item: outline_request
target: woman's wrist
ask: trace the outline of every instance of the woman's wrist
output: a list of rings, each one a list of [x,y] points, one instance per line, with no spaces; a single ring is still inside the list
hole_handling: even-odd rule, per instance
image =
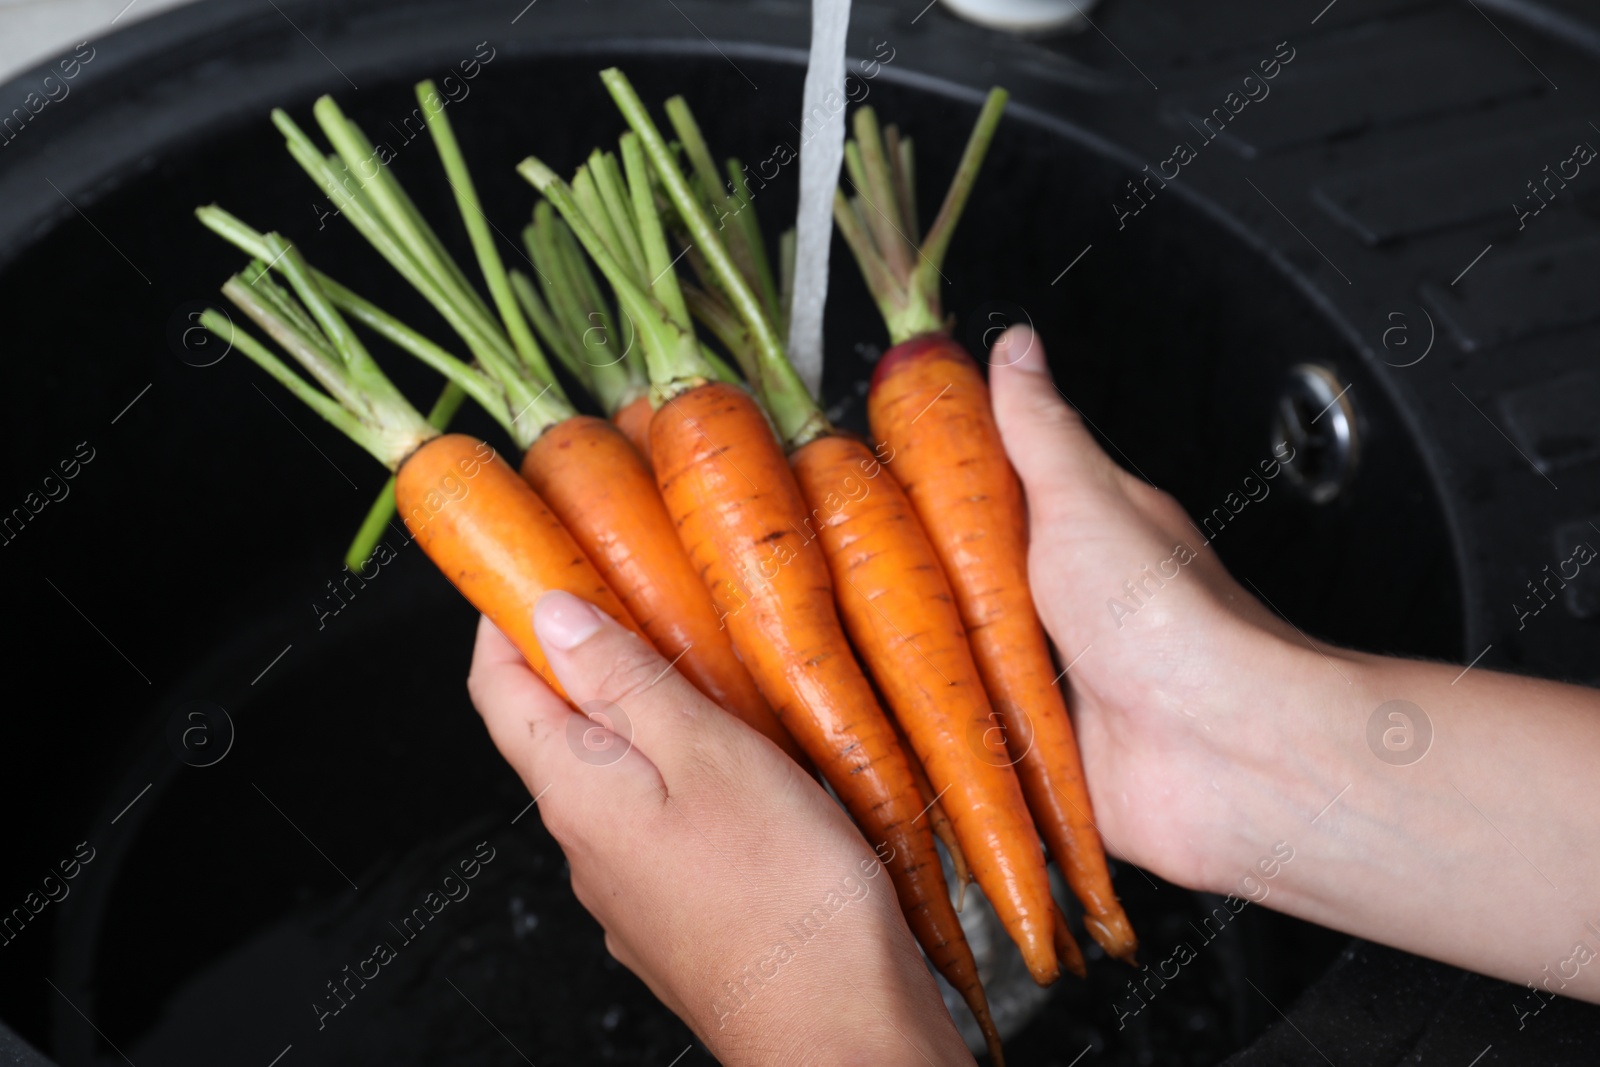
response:
[[[1235,662],[1249,666],[1234,673],[1232,683],[1216,692],[1200,725],[1219,757],[1215,786],[1229,819],[1215,828],[1213,853],[1204,864],[1201,889],[1260,902],[1301,882],[1287,871],[1365,771],[1363,761],[1377,763],[1362,738],[1356,709],[1373,702],[1380,687],[1368,658],[1333,648],[1312,645],[1303,639],[1254,628],[1238,637],[1242,646]]]

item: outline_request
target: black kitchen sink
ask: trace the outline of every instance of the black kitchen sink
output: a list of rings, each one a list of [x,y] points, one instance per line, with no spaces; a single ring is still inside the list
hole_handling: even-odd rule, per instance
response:
[[[710,1064],[690,1033],[603,950],[601,931],[572,898],[562,858],[472,712],[463,687],[475,613],[398,533],[393,561],[352,585],[339,559],[385,472],[238,357],[201,342],[193,318],[242,260],[191,216],[211,201],[295,240],[316,264],[438,336],[447,333],[302,176],[266,115],[280,105],[302,120],[325,91],[394,152],[392,166],[427,212],[447,221],[455,209],[431,144],[409,122],[417,79],[455,77],[449,113],[497,227],[515,236],[534,200],[512,166],[532,150],[561,171],[622,129],[596,71],[620,64],[649,101],[685,93],[718,151],[761,162],[794,141],[810,10],[797,3],[545,3],[207,0],[82,47],[69,93],[9,128],[0,152],[0,307],[14,438],[0,466],[0,593],[13,608],[0,791],[9,826],[3,909],[24,909],[0,937],[0,1023],[60,1065],[229,1063]],[[869,100],[917,139],[922,203],[934,202],[988,84],[1015,96],[949,258],[946,305],[974,350],[1002,323],[1029,320],[1048,342],[1060,386],[1119,462],[1177,495],[1225,563],[1301,631],[1355,647],[1600,682],[1600,579],[1540,585],[1579,540],[1600,540],[1600,298],[1600,176],[1528,190],[1600,137],[1600,21],[1574,5],[1356,0],[1310,5],[1106,1],[1085,33],[1025,41],[966,26],[940,10],[856,3],[851,54],[880,60]],[[1093,955],[1089,982],[1066,981],[1008,1045],[1014,1065],[1473,1063],[1592,1063],[1600,1009],[1557,1001],[1519,1030],[1513,987],[1249,907],[1142,1010],[1128,1015],[1131,971]],[[841,242],[827,317],[826,398],[840,423],[864,431],[864,385],[885,338]],[[1121,865],[1115,876],[1150,961],[1169,956],[1221,903]],[[425,930],[395,927],[444,876],[471,858],[479,872]],[[754,202],[770,235],[793,218],[797,168],[779,169]],[[398,948],[378,978],[351,986],[347,975],[384,938]],[[0,115],[43,85],[43,67],[0,87]],[[422,369],[394,361],[395,378],[420,401],[437,387]],[[1258,474],[1287,443],[1296,459],[1272,479]],[[466,413],[461,426],[498,441],[488,420]],[[446,225],[445,242],[467,259],[465,235]]]

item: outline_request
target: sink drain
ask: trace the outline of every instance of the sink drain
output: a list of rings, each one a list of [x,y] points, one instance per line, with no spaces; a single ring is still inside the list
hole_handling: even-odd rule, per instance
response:
[[[1355,414],[1350,395],[1350,387],[1324,366],[1306,363],[1293,366],[1275,409],[1273,431],[1274,442],[1283,441],[1293,448],[1292,459],[1284,465],[1291,487],[1315,504],[1329,504],[1343,492],[1353,477],[1359,456]]]

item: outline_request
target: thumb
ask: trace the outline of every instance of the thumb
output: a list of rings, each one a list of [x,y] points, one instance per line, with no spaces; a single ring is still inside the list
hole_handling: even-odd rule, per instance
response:
[[[692,774],[708,742],[737,730],[738,722],[706,698],[647,642],[586,601],[564,591],[553,590],[540,597],[534,609],[534,629],[548,661],[575,708],[594,724],[584,744],[594,746],[599,761],[616,746],[636,746],[671,784],[675,775]]]
[[[1054,384],[1041,341],[1030,327],[1019,325],[1008,328],[993,347],[990,357],[990,384],[994,414],[1007,453],[1022,482],[1031,508],[1037,508],[1058,494],[1081,490],[1096,483],[1115,484],[1116,468]]]

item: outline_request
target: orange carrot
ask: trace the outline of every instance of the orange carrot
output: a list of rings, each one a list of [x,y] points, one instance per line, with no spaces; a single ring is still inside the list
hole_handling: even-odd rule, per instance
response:
[[[787,387],[794,372],[781,345],[760,338],[777,334],[778,322],[727,303],[720,318],[738,321],[743,329],[717,329],[771,410],[810,513],[806,535],[817,540],[829,565],[844,626],[924,768],[974,874],[1038,983],[1047,984],[1058,977],[1051,918],[1054,911],[1043,853],[972,655],[943,567],[903,491],[860,440],[833,432],[810,395]],[[686,155],[704,170],[711,155],[685,103],[674,99],[667,108]],[[732,290],[725,284],[708,284],[701,311]],[[759,261],[744,276],[753,296],[761,290]]]
[[[535,206],[532,223],[523,230],[523,239],[538,277],[537,289],[531,279],[513,270],[511,280],[521,302],[544,341],[571,373],[598,402],[606,415],[622,430],[648,464],[648,422],[653,413],[647,394],[649,384],[636,336],[620,324],[597,284],[581,250],[568,227],[545,201]],[[597,152],[590,163],[609,182],[614,161]]]
[[[934,835],[944,847],[950,858],[957,883],[956,911],[962,911],[967,887],[973,882],[973,874],[962,850],[953,826],[915,753],[911,743],[898,723],[894,723],[897,740],[910,757],[909,762],[922,800],[925,806],[924,811]]]
[[[1032,601],[1028,579],[1026,510],[1020,485],[1002,446],[985,383],[974,361],[946,333],[938,294],[939,268],[1005,102],[1005,93],[994,89],[986,102],[937,218],[919,247],[911,192],[911,145],[891,130],[885,145],[870,107],[858,110],[846,156],[857,197],[835,196],[835,217],[885,318],[894,347],[879,360],[869,392],[868,411],[873,435],[894,456],[889,470],[905,489],[945,568],[986,690],[1006,726],[1006,740],[1036,825],[1086,912],[1086,927],[1108,953],[1132,963],[1138,942],[1112,888],[1075,738],[1049,647]]]
[[[612,421],[634,446],[643,460],[648,464],[649,460],[649,425],[654,412],[647,397],[642,396],[616,410],[611,417]]]
[[[529,158],[518,169],[554,203],[612,285],[621,306],[639,331],[658,407],[650,425],[651,454],[658,485],[695,568],[708,585],[739,652],[785,726],[817,766],[885,861],[910,926],[933,964],[966,999],[999,1062],[999,1042],[973,959],[948,894],[931,831],[917,819],[922,802],[908,761],[848,643],[835,608],[827,563],[804,536],[805,506],[783,450],[760,406],[741,388],[718,382],[693,333],[658,216],[648,167],[652,166],[679,215],[694,232],[699,253],[733,272],[729,257],[656,126],[620,71],[601,74],[634,131],[622,141],[638,237],[651,278],[642,285],[611,250],[570,189],[539,161]],[[780,404],[772,407],[785,441],[803,424],[826,425],[818,415]]]
[[[293,247],[274,233],[259,238],[272,257],[272,266],[292,283],[293,294],[276,285],[261,258],[224,286],[223,293],[327,389],[322,392],[292,370],[270,348],[214,310],[205,312],[201,324],[267,371],[314,410],[370,452],[395,474],[396,505],[417,543],[453,584],[517,646],[529,663],[557,691],[565,695],[547,663],[533,631],[532,609],[543,592],[559,588],[589,600],[643,638],[638,626],[568,532],[530,486],[484,442],[459,434],[440,435],[386,378]]]
[[[575,541],[568,530],[535,491],[485,443],[465,435],[447,434],[428,441],[403,461],[396,473],[396,508],[418,544],[440,570],[480,612],[489,618],[557,692],[566,695],[544,658],[533,630],[532,607],[544,592],[559,588],[590,601],[643,637],[639,626]]]
[[[608,404],[639,395],[646,386],[637,356],[627,361],[610,313],[570,234],[545,204],[526,234],[546,288],[542,299],[527,278],[511,278],[504,268],[447,115],[436,109],[423,110],[494,305],[494,315],[409,202],[391,174],[378,183],[392,195],[347,205],[351,219],[456,329],[477,360],[471,367],[338,285],[329,285],[331,299],[367,325],[445,375],[491,414],[525,452],[522,473],[547,501],[603,578],[645,622],[641,627],[652,643],[707,695],[799,759],[800,751],[783,730],[719,626],[708,595],[692,569],[639,454],[605,421],[577,416],[552,372],[528,319],[567,366]],[[341,152],[357,151],[367,139],[326,97],[315,108],[325,133]],[[277,121],[295,146],[310,140],[284,115]],[[302,147],[298,155],[309,162],[321,158],[315,149]],[[430,83],[418,85],[419,98],[430,94]]]
[[[906,734],[952,822],[974,876],[1039,983],[1048,984],[1060,975],[1054,949],[1049,881],[1038,837],[1005,749],[943,567],[903,490],[860,440],[832,434],[800,447],[789,457],[814,519],[815,532],[830,566],[845,626]]]
[[[806,509],[789,466],[760,409],[746,393],[726,384],[706,384],[681,393],[657,411],[650,429],[659,488],[698,571],[703,575],[742,655],[787,729],[807,752],[885,861],[910,927],[937,970],[964,996],[995,1051],[999,1043],[973,958],[948,895],[933,837],[925,821],[918,821],[921,798],[910,765],[839,624],[827,562],[804,535]]]
[[[598,418],[577,414],[545,431],[525,453],[521,473],[581,545],[655,646],[705,695],[765,735],[804,766],[807,759],[780,723],[737,654],[706,590],[685,552],[650,471],[641,456],[616,427]]]
[[[1067,924],[1064,916],[1058,908],[1055,913],[1054,926],[1056,948],[1063,967],[1079,978],[1086,978],[1086,964],[1080,949]]]
[[[949,336],[927,335],[893,348],[879,363],[868,400],[874,435],[895,453],[889,468],[913,502],[948,572],[984,684],[1006,724],[1006,739],[1037,827],[1086,911],[1085,925],[1110,955],[1131,961],[1137,941],[1115,896],[1093,816],[1078,749],[1046,637],[1038,620],[1028,584],[1025,508],[1021,487],[1004,451],[990,406],[988,390],[974,361]]]

